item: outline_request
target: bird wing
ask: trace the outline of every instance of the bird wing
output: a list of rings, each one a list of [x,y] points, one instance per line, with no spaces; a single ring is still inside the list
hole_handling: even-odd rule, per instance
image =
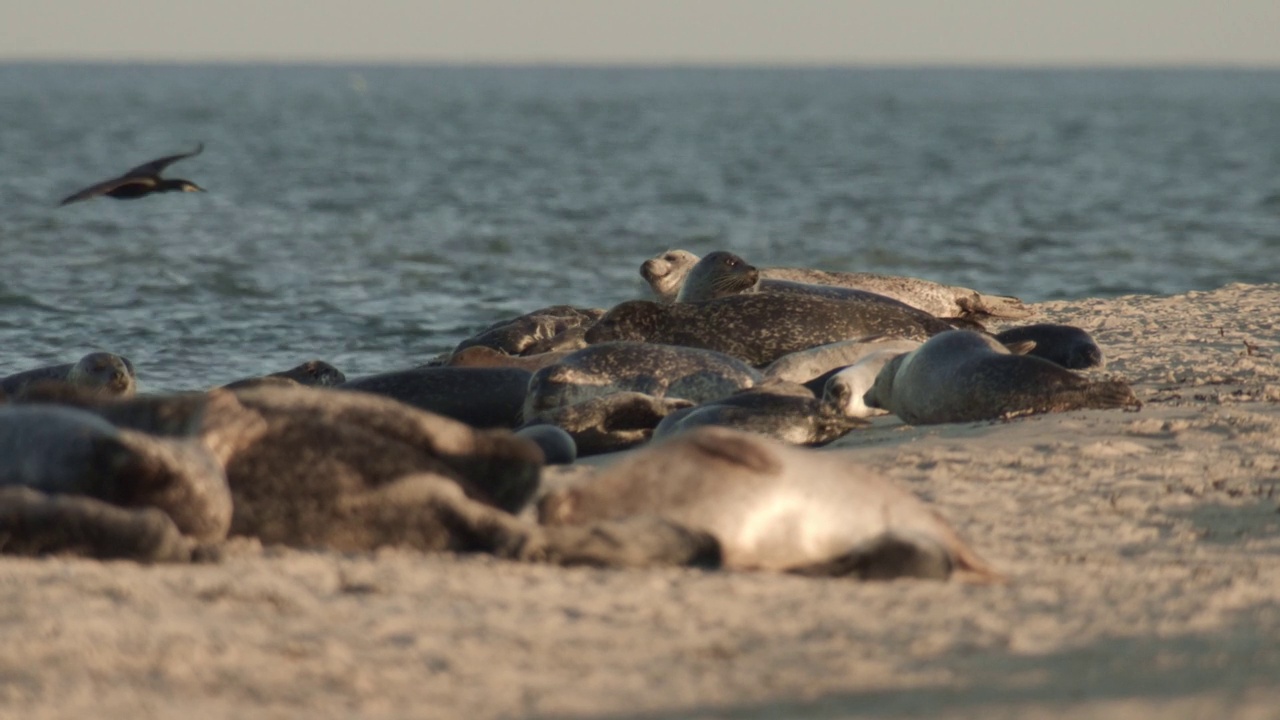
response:
[[[129,185],[138,185],[146,187],[154,187],[157,183],[154,177],[135,177],[126,175],[101,182],[85,188],[67,197],[60,202],[60,206],[88,199],[111,192],[116,189]]]
[[[201,142],[194,151],[187,153],[171,155],[150,161],[129,170],[120,177],[124,178],[128,178],[136,176],[157,176],[169,165],[179,160],[200,154],[203,150],[204,145]]]

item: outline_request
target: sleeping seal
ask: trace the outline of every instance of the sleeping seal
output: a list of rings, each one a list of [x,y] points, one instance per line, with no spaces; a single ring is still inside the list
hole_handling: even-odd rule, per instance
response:
[[[864,395],[873,385],[881,369],[894,358],[915,348],[903,349],[880,349],[869,354],[848,367],[841,368],[826,380],[822,391],[825,404],[844,416],[852,418],[864,418],[887,413],[883,409],[868,407],[864,401]],[[919,348],[919,342],[914,345]]]
[[[848,367],[873,354],[888,350],[898,353],[911,351],[920,346],[920,341],[903,339],[886,336],[869,337],[831,343],[787,354],[766,367],[762,373],[765,379],[773,378],[801,383],[806,383],[835,369]]]
[[[789,353],[833,342],[881,334],[923,341],[931,335],[953,329],[944,321],[915,311],[877,302],[859,302],[807,296],[760,293],[729,296],[701,303],[680,303],[665,305],[649,301],[626,301],[612,308],[586,332],[586,340],[592,344],[620,340],[639,341],[708,349],[732,355],[756,367],[762,367]]]
[[[817,398],[805,385],[779,380],[772,380],[729,396],[669,414],[654,428],[653,439],[659,439],[703,426],[727,427],[768,436],[791,444],[813,446],[824,445],[867,423],[838,411],[835,406]]]
[[[215,543],[226,537],[232,518],[232,499],[222,467],[206,447],[195,440],[160,438],[114,426],[94,414],[70,407],[19,404],[0,408],[0,552],[22,554],[75,552],[96,557],[121,557],[153,561],[190,559],[198,543]]]
[[[136,377],[132,363],[127,358],[107,352],[95,352],[82,357],[78,362],[43,367],[14,374],[0,379],[0,390],[10,396],[15,396],[32,383],[43,381],[61,381],[80,387],[91,389],[104,396],[115,397],[130,397],[136,393]]]
[[[333,365],[317,359],[308,361],[290,369],[261,376],[246,378],[228,383],[221,387],[229,389],[245,388],[261,384],[272,385],[286,385],[289,383],[279,383],[276,379],[284,379],[304,386],[323,387],[333,387],[346,381],[345,375]]]
[[[913,576],[946,579],[955,569],[989,581],[1000,576],[967,546],[938,514],[915,496],[877,475],[872,469],[858,464],[852,453],[799,449],[761,436],[723,428],[699,428],[638,450],[601,469],[590,482],[550,492],[539,503],[539,520],[546,525],[576,525],[655,516],[690,529],[708,533],[719,542],[723,566],[732,569],[768,570],[874,578]]]
[[[1023,341],[1035,341],[1035,346],[1027,354],[1043,358],[1068,369],[1085,369],[1093,367],[1103,368],[1105,363],[1103,352],[1094,339],[1083,329],[1068,325],[1042,323],[1010,328],[996,334],[995,338],[1005,344]]]
[[[1142,406],[1126,382],[1115,380],[1093,381],[1042,358],[1014,354],[995,338],[968,331],[957,330],[936,335],[916,350],[892,359],[879,371],[872,387],[864,396],[865,406],[888,410],[909,424],[924,424],[980,421],[1028,414],[1079,409],[1136,408]]]
[[[533,311],[524,315],[495,322],[471,337],[463,340],[455,348],[455,352],[474,346],[484,346],[512,355],[522,355],[538,344],[537,352],[555,349],[553,339],[568,330],[592,323],[603,314],[603,310],[588,308],[578,308],[566,305],[557,305]]]
[[[632,342],[600,342],[566,356],[560,360],[533,373],[524,400],[523,416],[526,421],[541,416],[549,410],[573,405],[592,398],[624,391],[635,392],[659,398],[680,398],[695,403],[722,397],[752,385],[759,379],[758,373],[740,360],[725,354],[702,349]]]
[[[918,278],[855,272],[838,272],[804,268],[784,268],[760,268],[760,278],[768,280],[780,280],[817,285],[828,285],[863,290],[892,298],[941,318],[973,318],[994,317],[1014,319],[1029,317],[1035,313],[1015,297],[987,295],[968,288],[946,285]],[[683,250],[671,250],[649,260],[642,267],[641,272],[661,301],[670,302],[674,300],[692,267],[699,261],[698,256]]]

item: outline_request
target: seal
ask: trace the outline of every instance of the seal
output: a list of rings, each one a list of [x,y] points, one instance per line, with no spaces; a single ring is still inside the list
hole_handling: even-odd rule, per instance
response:
[[[444,365],[451,367],[505,367],[518,368],[532,372],[557,362],[573,352],[575,350],[564,350],[525,355],[510,355],[488,347],[476,345],[452,353]]]
[[[516,430],[516,435],[527,438],[535,442],[542,451],[546,465],[566,465],[571,464],[577,459],[577,446],[572,436],[566,430],[551,424],[538,423],[524,426]]]
[[[585,456],[622,450],[643,443],[651,438],[654,428],[671,412],[692,406],[692,402],[678,398],[665,398],[632,391],[620,391],[591,397],[572,404],[540,410],[528,417],[528,427],[549,424],[562,429],[570,435],[580,456]]]
[[[511,355],[521,355],[529,352],[531,347],[540,345],[534,352],[543,352],[555,349],[568,349],[554,346],[553,339],[568,330],[591,324],[603,314],[604,310],[589,308],[579,308],[567,305],[557,305],[533,311],[524,315],[495,322],[471,337],[463,340],[455,347],[454,353],[475,346],[484,346]],[[573,340],[570,335],[565,341],[565,345],[572,345]]]
[[[611,309],[586,332],[586,340],[593,344],[610,341],[636,341],[702,348],[732,355],[756,367],[763,367],[790,353],[829,343],[875,335],[886,335],[923,341],[931,335],[953,329],[945,321],[910,310],[878,302],[863,302],[797,295],[760,293],[729,296],[701,303],[677,303],[665,305],[649,301],[626,301]]]
[[[333,387],[341,384],[346,381],[345,375],[333,365],[320,360],[310,360],[290,369],[262,376],[238,380],[221,386],[228,389],[234,389],[262,384],[278,384],[273,379],[282,379],[306,386],[321,387]]]
[[[188,439],[160,438],[116,427],[96,415],[75,408],[36,404],[0,407],[0,538],[0,551],[16,554],[42,554],[52,552],[77,552],[95,557],[129,558],[147,561],[190,560],[198,545],[218,542],[226,536],[232,520],[232,500],[225,475],[215,456],[201,443]]]
[[[568,406],[601,396],[624,391],[635,392],[658,398],[679,398],[695,403],[720,398],[752,385],[759,379],[758,373],[740,360],[725,354],[701,349],[631,342],[602,342],[574,352],[555,363],[536,371],[529,380],[522,414],[526,420],[542,416],[545,411]]]
[[[674,249],[655,256],[643,262],[639,272],[649,285],[659,302],[669,303],[674,302],[689,272],[699,259],[697,255],[684,250]]]
[[[882,409],[869,407],[864,401],[864,396],[872,387],[881,369],[893,359],[913,349],[893,347],[877,350],[867,355],[848,367],[840,368],[825,381],[822,392],[824,403],[841,415],[852,418],[864,418],[887,413]]]
[[[996,334],[994,338],[1006,344],[1032,340],[1036,344],[1027,354],[1045,359],[1068,369],[1085,369],[1095,367],[1102,368],[1105,364],[1103,352],[1089,333],[1079,327],[1057,324],[1042,323],[1010,328]]]
[[[223,466],[233,502],[230,534],[254,536],[264,542],[354,552],[392,544],[427,551],[484,551],[515,558],[538,555],[542,536],[512,515],[527,504],[536,490],[544,457],[536,442],[504,430],[480,430],[379,395],[319,388],[262,386],[239,390],[106,400],[82,394],[40,399],[83,407],[116,425],[160,436],[197,438]]]
[[[511,428],[519,424],[521,408],[524,402],[531,375],[528,370],[512,367],[421,367],[352,379],[339,385],[337,389],[377,394],[481,428]]]
[[[763,435],[792,444],[812,446],[824,445],[867,423],[859,419],[837,412],[836,407],[818,398],[804,385],[780,380],[771,380],[724,398],[672,413],[663,419],[654,430],[653,437],[659,439],[704,426],[727,427]]]
[[[778,267],[758,269],[760,281],[788,281],[802,284],[840,287],[870,292],[896,300],[938,317],[975,319],[990,318],[1022,319],[1033,315],[1034,310],[1025,306],[1017,297],[984,294],[968,288],[946,285],[918,278],[870,273],[840,272],[803,268]],[[700,260],[697,256],[682,250],[670,250],[661,257],[671,256],[674,260],[655,263],[654,280],[642,266],[642,274],[659,297],[675,299],[693,266]],[[659,270],[666,270],[665,274],[657,275]],[[656,262],[659,257],[645,263]]]
[[[127,358],[108,352],[95,352],[84,356],[75,363],[47,366],[10,375],[0,380],[0,390],[11,396],[19,395],[27,386],[37,382],[48,381],[64,382],[92,390],[104,396],[119,397],[130,397],[136,393],[136,377],[132,363]]]
[[[1041,358],[1011,353],[1009,348],[992,337],[969,331],[956,330],[937,335],[915,350],[892,359],[879,371],[872,387],[864,396],[865,406],[888,410],[909,424],[925,424],[980,421],[1038,413],[1085,409],[1138,408],[1141,404],[1127,383],[1119,380],[1094,381]]]
[[[848,367],[871,355],[882,351],[907,352],[920,346],[920,341],[902,339],[883,335],[879,335],[826,344],[785,355],[767,366],[762,373],[765,379],[778,379],[801,383],[807,383],[833,370]]]
[[[599,470],[591,481],[551,492],[539,502],[539,521],[549,526],[578,525],[654,516],[717,539],[724,568],[841,575],[868,579],[912,576],[945,579],[956,569],[977,580],[996,580],[1000,575],[964,543],[938,513],[910,493],[884,479],[871,468],[859,464],[851,453],[802,449],[751,433],[705,426],[644,447]]]

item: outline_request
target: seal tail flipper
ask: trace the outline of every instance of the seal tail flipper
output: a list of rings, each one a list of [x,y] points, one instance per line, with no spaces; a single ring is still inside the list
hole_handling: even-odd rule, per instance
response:
[[[957,298],[956,302],[964,311],[966,315],[1007,319],[1024,319],[1034,316],[1037,312],[1032,308],[1028,307],[1018,298],[1011,296],[988,295],[975,292],[971,295]]]
[[[153,507],[131,508],[121,507],[87,496],[46,494],[24,486],[0,489],[0,552],[5,554],[32,555],[70,553],[103,559],[131,559],[142,562],[186,562],[192,559],[195,541],[182,535],[167,514]]]
[[[1136,396],[1127,382],[1120,380],[1104,380],[1092,383],[1082,388],[1066,393],[1062,400],[1064,405],[1063,410],[1080,409],[1113,409],[1120,408],[1136,410],[1142,408],[1142,403]]]

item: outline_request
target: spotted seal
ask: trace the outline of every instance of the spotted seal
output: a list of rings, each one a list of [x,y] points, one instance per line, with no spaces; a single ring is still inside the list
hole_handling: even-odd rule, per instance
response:
[[[513,367],[532,372],[557,362],[575,350],[564,350],[522,355],[510,355],[486,346],[474,345],[452,353],[444,364],[450,367]]]
[[[133,365],[127,358],[108,352],[95,352],[86,355],[76,362],[43,367],[14,374],[0,380],[0,390],[11,396],[19,395],[24,388],[33,383],[44,381],[59,381],[90,389],[104,396],[119,397],[130,397],[136,393],[136,377]]]
[[[546,408],[527,416],[530,424],[551,424],[567,432],[571,437],[581,457],[626,449],[650,440],[656,426],[671,413],[692,406],[692,402],[681,398],[659,397],[632,391],[616,391],[581,400],[569,405]]]
[[[633,342],[601,342],[570,354],[553,364],[536,371],[530,378],[522,415],[526,420],[540,416],[548,410],[573,405],[595,397],[623,391],[637,392],[657,398],[680,398],[695,403],[722,397],[752,385],[759,379],[758,373],[740,360],[725,354],[703,349]]]
[[[22,404],[0,407],[0,551],[13,554],[42,554],[48,552],[74,552],[102,558],[119,557],[150,561],[190,560],[199,545],[218,542],[226,536],[232,519],[232,498],[222,466],[205,446],[193,440],[160,438],[118,427],[82,409],[41,404]]]
[[[894,299],[941,318],[999,318],[1018,319],[1031,316],[1035,312],[1015,297],[983,294],[968,288],[946,285],[918,278],[870,273],[828,271],[805,268],[776,267],[759,269],[761,280],[794,282],[813,285],[827,285],[867,291]],[[700,258],[684,250],[668,250],[667,252],[646,262],[641,272],[659,299],[673,302],[690,271]]]
[[[530,381],[530,371],[515,367],[421,367],[352,379],[339,385],[336,389],[358,391],[390,397],[418,408],[449,417],[479,428],[512,428],[520,422],[520,413]]]
[[[287,370],[277,372],[262,376],[242,379],[223,385],[224,388],[233,389],[253,386],[260,384],[279,384],[272,379],[277,378],[291,381],[304,386],[325,387],[337,386],[346,381],[345,374],[331,364],[317,359],[308,361]]]
[[[796,295],[761,293],[729,296],[701,303],[678,303],[665,305],[650,301],[626,301],[611,309],[586,332],[586,340],[593,344],[610,341],[639,341],[708,349],[732,355],[755,367],[763,367],[790,353],[829,343],[880,334],[923,340],[934,334],[952,329],[945,321],[891,305]]]
[[[690,529],[706,532],[719,542],[723,567],[874,578],[913,576],[943,579],[956,569],[975,579],[994,580],[1000,575],[958,538],[954,530],[927,504],[858,463],[851,453],[801,449],[762,436],[724,428],[705,427],[656,442],[604,467],[588,482],[550,492],[539,502],[539,520],[546,525],[572,525],[656,516]]]
[[[557,305],[533,311],[517,317],[501,320],[490,325],[474,335],[461,341],[455,348],[454,352],[475,346],[484,346],[512,355],[522,355],[528,352],[544,352],[549,350],[566,348],[556,347],[555,338],[565,332],[592,323],[604,313],[602,309],[582,308],[566,305]],[[567,346],[573,343],[572,339],[561,341]]]
[[[871,388],[864,394],[864,402],[868,407],[888,410],[909,424],[924,424],[979,421],[1027,414],[1081,409],[1134,408],[1141,406],[1128,384],[1119,380],[1094,381],[1041,358],[1011,353],[1008,347],[991,337],[969,331],[956,330],[937,335],[915,350],[892,359],[879,371]]]
[[[996,334],[995,338],[1005,344],[1023,341],[1032,341],[1036,344],[1027,354],[1043,358],[1068,369],[1102,368],[1105,364],[1103,352],[1091,335],[1083,329],[1074,326],[1044,323],[1009,328]]]
[[[818,398],[804,385],[780,380],[771,380],[723,398],[669,414],[654,429],[653,438],[658,439],[703,426],[728,427],[764,435],[796,445],[822,446],[867,423],[859,419],[839,412],[836,407]]]

